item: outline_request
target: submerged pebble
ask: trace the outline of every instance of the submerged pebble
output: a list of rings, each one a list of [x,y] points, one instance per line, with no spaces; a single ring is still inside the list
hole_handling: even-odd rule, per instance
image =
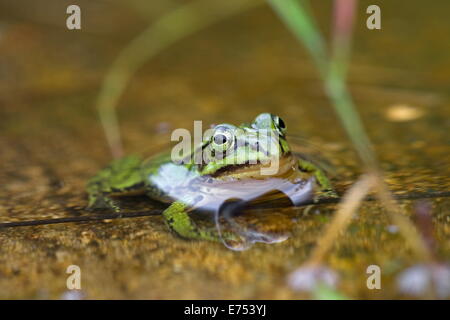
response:
[[[444,299],[450,297],[450,268],[448,265],[438,264],[433,264],[429,265],[423,264],[418,264],[407,269],[400,274],[397,279],[397,284],[398,288],[401,293],[419,297],[425,295],[429,292],[434,292],[437,298]]]
[[[394,234],[398,233],[399,229],[398,226],[394,225],[390,225],[386,227],[386,230],[390,233]]]
[[[290,274],[288,278],[288,285],[295,290],[300,291],[305,291],[309,292],[315,290],[318,286],[323,285],[328,287],[335,288],[337,284],[339,279],[337,273],[331,269],[327,267],[323,266],[306,266],[299,268]]]
[[[62,294],[60,299],[63,300],[81,300],[85,299],[86,295],[83,290],[67,290]]]

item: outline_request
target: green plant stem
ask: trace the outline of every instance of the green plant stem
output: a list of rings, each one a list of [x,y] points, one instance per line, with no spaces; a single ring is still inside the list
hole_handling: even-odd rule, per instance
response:
[[[315,24],[313,18],[306,9],[307,5],[305,0],[267,0],[290,30],[305,46],[313,58],[316,65],[319,71],[319,75],[325,84],[326,92],[330,99],[337,114],[360,157],[366,165],[371,168],[376,167],[376,160],[374,152],[372,150],[370,141],[363,126],[347,88],[345,81],[345,76],[347,68],[348,50],[338,46],[340,42],[336,42],[336,49],[331,61],[329,61],[325,43]]]
[[[333,104],[335,110],[349,137],[363,162],[370,171],[377,170],[378,167],[376,157],[374,153],[369,139],[354,105],[353,100],[345,84],[340,77],[338,72],[332,68],[330,72],[324,80],[328,96],[329,96]]]
[[[328,68],[328,61],[325,44],[320,34],[308,9],[308,2],[303,0],[267,0],[268,3],[279,16],[298,40],[302,42],[310,53],[316,64],[322,77],[326,76]]]
[[[350,30],[337,33],[333,43],[333,53],[329,63],[325,49],[325,42],[313,22],[314,20],[305,8],[306,0],[267,0],[293,34],[305,45],[316,63],[320,75],[325,84],[326,91],[338,116],[361,159],[369,172],[375,179],[375,190],[379,199],[386,208],[393,222],[397,224],[404,237],[418,256],[427,261],[431,261],[432,257],[423,240],[415,227],[406,217],[402,216],[399,206],[393,199],[384,180],[368,136],[360,118],[346,84],[346,76],[348,67],[351,37]],[[321,260],[324,254],[319,250],[327,251],[319,248],[316,260]],[[336,230],[344,228],[346,223],[336,223]],[[349,5],[349,3],[340,1],[340,5]],[[335,228],[334,224],[329,228]],[[329,238],[333,239],[333,233]],[[355,1],[352,5],[356,5]]]
[[[108,144],[114,157],[121,157],[123,152],[117,116],[115,109],[119,99],[124,91],[131,78],[142,65],[168,47],[183,38],[226,18],[264,3],[260,0],[231,0],[216,2],[209,0],[195,0],[180,6],[159,18],[136,37],[122,50],[108,71],[101,88],[96,104],[102,125],[104,129]]]

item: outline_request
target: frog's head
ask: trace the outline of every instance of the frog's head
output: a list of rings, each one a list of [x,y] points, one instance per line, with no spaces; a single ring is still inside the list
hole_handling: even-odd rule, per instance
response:
[[[291,153],[289,146],[286,140],[286,126],[283,120],[279,116],[267,113],[262,113],[256,117],[252,123],[236,126],[229,124],[222,124],[215,126],[205,140],[203,146],[203,158],[204,162],[201,168],[201,173],[205,175],[210,174],[218,176],[231,175],[241,177],[249,176],[254,177],[260,175],[255,175],[255,171],[259,170],[263,167],[280,164],[282,159],[288,158]],[[283,169],[277,169],[276,174],[282,173]]]

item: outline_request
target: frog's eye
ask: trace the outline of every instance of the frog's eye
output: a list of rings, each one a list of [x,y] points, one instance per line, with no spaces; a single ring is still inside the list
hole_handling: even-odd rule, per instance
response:
[[[211,138],[211,144],[214,150],[221,152],[225,151],[231,147],[233,145],[234,141],[234,136],[232,128],[223,125],[221,126],[217,126],[213,135]]]
[[[282,120],[283,119],[277,116],[275,116],[274,119],[273,119],[277,127],[281,133],[284,133],[286,131],[286,127],[285,122]]]
[[[220,146],[224,144],[228,141],[228,136],[221,133],[214,135],[214,143],[218,146]]]

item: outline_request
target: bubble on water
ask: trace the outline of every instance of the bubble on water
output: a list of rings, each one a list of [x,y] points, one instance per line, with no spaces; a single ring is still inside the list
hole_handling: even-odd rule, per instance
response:
[[[228,248],[235,251],[242,251],[247,250],[253,246],[257,242],[268,244],[273,244],[283,242],[289,238],[289,234],[276,234],[249,229],[233,221],[230,224],[230,220],[227,221],[231,227],[232,237],[228,233],[225,237],[224,231],[222,229],[222,223],[216,220],[216,226],[220,236],[222,243]]]
[[[268,244],[273,244],[282,242],[288,239],[290,237],[287,235],[273,235],[265,233],[252,230],[249,230],[243,234],[236,234],[236,238],[232,240],[222,237],[222,241],[225,246],[230,249],[236,251],[242,251],[247,250],[253,246],[257,242]]]
[[[265,232],[249,228],[249,226],[240,224],[234,219],[233,215],[242,208],[243,202],[228,202],[226,209],[222,211],[222,216],[218,211],[215,215],[215,224],[222,243],[228,248],[235,251],[242,251],[247,250],[253,246],[257,242],[268,244],[280,243],[288,239],[290,234],[284,233],[279,233]],[[225,231],[224,229],[229,230],[231,231]],[[224,226],[228,226],[225,229]]]
[[[155,127],[155,131],[159,134],[164,134],[169,133],[171,128],[171,124],[168,122],[164,122],[164,121],[162,122],[158,122]]]

